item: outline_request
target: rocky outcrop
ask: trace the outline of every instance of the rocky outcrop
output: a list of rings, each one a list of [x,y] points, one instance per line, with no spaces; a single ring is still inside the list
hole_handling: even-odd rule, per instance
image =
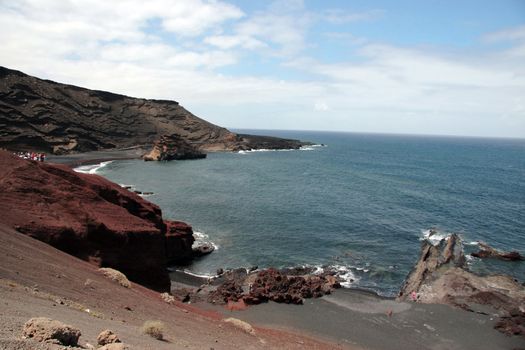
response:
[[[197,117],[174,101],[134,98],[108,92],[87,89],[32,77],[21,72],[0,67],[0,147],[18,151],[38,151],[57,154],[64,154],[141,146],[149,150],[153,144],[153,151],[148,158],[177,157],[188,158],[193,156],[202,157],[202,152],[215,151],[234,151],[261,148],[298,148],[298,141],[268,138],[263,143],[259,137],[240,136],[225,129]],[[175,150],[169,146],[165,153],[163,146],[171,144],[177,145]],[[181,146],[191,148],[191,152],[183,152]]]
[[[495,313],[507,320],[521,320],[518,316],[525,316],[525,287],[509,276],[499,275],[480,276],[472,273],[466,269],[462,246],[460,238],[455,233],[434,246],[428,241],[423,242],[420,257],[414,268],[408,276],[396,299],[403,301],[414,301],[426,303],[433,303],[446,304],[472,311]]]
[[[54,320],[44,317],[37,317],[31,319],[24,324],[23,329],[23,337],[30,338],[40,342],[48,342],[68,346],[77,346],[79,337],[81,336],[80,330],[56,320]]]
[[[188,262],[194,256],[193,253],[192,246],[194,242],[193,231],[191,226],[183,222],[177,221],[166,221],[166,254],[168,265],[177,264],[182,264]]]
[[[276,137],[242,134],[238,134],[239,144],[237,150],[248,150],[267,149],[271,150],[288,149],[299,149],[304,146],[311,145],[313,143],[292,139],[285,139]]]
[[[177,160],[200,159],[205,158],[206,154],[200,151],[196,148],[177,135],[162,135],[160,139],[154,143],[153,149],[142,157],[146,161],[164,161]]]
[[[2,203],[2,222],[25,234],[45,242],[61,250],[101,267],[111,267],[124,273],[130,280],[160,291],[169,291],[170,282],[166,267],[167,259],[174,260],[179,255],[183,257],[192,255],[191,245],[193,240],[191,227],[182,223],[174,224],[163,220],[161,211],[158,207],[135,194],[99,176],[77,173],[65,166],[49,164],[21,159],[4,151],[0,151],[0,203]]]
[[[472,256],[479,258],[491,258],[509,261],[520,261],[525,259],[520,253],[516,251],[504,252],[496,249],[490,246],[485,243],[480,242],[478,244],[481,249],[477,252],[471,253]]]
[[[242,301],[247,304],[258,304],[269,301],[291,304],[302,304],[305,298],[317,298],[330,293],[335,288],[339,288],[340,284],[336,277],[328,272],[318,275],[309,274],[303,275],[292,275],[282,271],[273,268],[269,268],[261,271],[249,273],[236,270],[226,273],[223,277],[225,280],[213,291],[208,295],[208,301],[212,303],[225,304],[229,302],[235,302]]]

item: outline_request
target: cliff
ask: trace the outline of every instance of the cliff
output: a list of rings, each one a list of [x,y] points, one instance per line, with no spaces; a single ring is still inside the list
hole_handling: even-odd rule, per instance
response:
[[[64,154],[140,146],[146,149],[169,143],[174,139],[185,147],[171,152],[175,155],[174,159],[186,159],[185,154],[194,155],[200,152],[246,150],[260,148],[298,148],[305,144],[299,141],[274,138],[266,139],[264,147],[259,143],[259,137],[253,138],[239,135],[197,117],[174,101],[135,98],[103,91],[91,90],[79,87],[36,78],[8,68],[0,67],[0,147],[15,150],[41,151],[56,154]],[[188,153],[183,153],[187,149],[192,151]]]
[[[161,210],[155,205],[143,199],[139,196],[97,175],[79,174],[65,166],[43,163],[21,159],[4,151],[0,151],[0,203],[2,203],[2,215],[1,222],[21,232],[51,245],[70,254],[102,267],[112,267],[121,271],[133,281],[163,292],[169,290],[170,282],[166,269],[167,260],[174,261],[188,259],[191,255],[191,247],[193,240],[191,227],[180,223],[173,223],[163,220]]]

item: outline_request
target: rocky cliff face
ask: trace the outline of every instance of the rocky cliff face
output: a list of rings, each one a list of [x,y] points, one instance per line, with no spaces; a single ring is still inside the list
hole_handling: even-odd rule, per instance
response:
[[[149,150],[155,142],[167,142],[160,137],[174,138],[201,152],[214,151],[233,151],[260,148],[271,148],[277,140],[280,148],[297,148],[301,145],[300,141],[276,139],[270,140],[262,147],[257,140],[238,135],[195,116],[174,101],[133,98],[108,92],[87,89],[58,83],[29,76],[21,72],[0,67],[0,147],[16,150],[32,150],[60,154],[142,146]],[[180,156],[181,151],[173,154]]]
[[[143,199],[139,196],[97,175],[79,174],[64,166],[43,163],[21,159],[4,151],[0,151],[0,202],[2,206],[2,222],[21,232],[52,245],[57,248],[102,267],[111,267],[122,271],[129,279],[157,290],[169,291],[170,281],[165,267],[168,259],[174,261],[186,259],[191,256],[193,239],[191,227],[182,223],[164,222],[160,209],[155,205]]]

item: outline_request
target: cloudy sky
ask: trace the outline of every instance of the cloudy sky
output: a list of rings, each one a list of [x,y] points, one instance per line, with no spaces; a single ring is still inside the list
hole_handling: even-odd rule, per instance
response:
[[[525,137],[525,1],[521,0],[332,1],[194,0],[0,0],[0,65],[52,80],[140,97],[176,100],[198,116],[223,126],[234,128],[320,130],[510,137]]]

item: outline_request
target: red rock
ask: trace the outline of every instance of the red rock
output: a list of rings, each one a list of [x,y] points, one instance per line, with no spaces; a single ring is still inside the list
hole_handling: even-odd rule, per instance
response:
[[[166,225],[166,254],[168,263],[173,264],[180,263],[191,259],[193,255],[192,246],[194,242],[193,231],[191,226],[183,222],[177,221],[165,221]]]
[[[191,228],[180,223],[164,223],[159,207],[143,199],[139,196],[99,176],[77,173],[65,166],[24,160],[4,151],[0,151],[0,203],[2,203],[2,221],[21,232],[52,245],[57,248],[101,267],[112,267],[124,273],[130,280],[160,291],[168,291],[171,284],[166,270],[167,246],[171,255],[182,253],[188,244]],[[170,228],[166,239],[166,226]],[[174,249],[177,244],[180,249]]]

